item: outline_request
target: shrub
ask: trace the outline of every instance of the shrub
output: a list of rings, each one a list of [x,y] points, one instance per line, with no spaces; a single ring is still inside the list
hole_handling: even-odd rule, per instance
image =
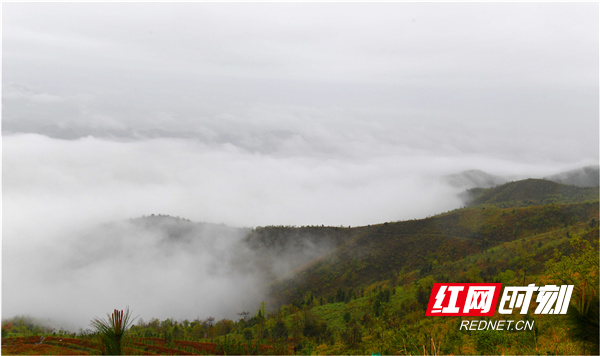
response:
[[[98,332],[101,342],[103,354],[114,355],[122,355],[121,342],[127,330],[132,324],[135,318],[131,318],[130,310],[127,308],[125,312],[115,309],[112,315],[107,314],[108,318],[106,320],[98,318],[92,319],[91,326]]]

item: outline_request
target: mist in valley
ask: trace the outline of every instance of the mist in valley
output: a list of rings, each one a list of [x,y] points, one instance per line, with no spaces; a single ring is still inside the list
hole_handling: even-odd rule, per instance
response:
[[[237,312],[255,313],[262,301],[268,301],[268,283],[284,279],[316,259],[327,257],[340,241],[330,235],[293,233],[273,245],[260,238],[265,226],[356,226],[423,218],[464,206],[461,193],[474,186],[530,177],[543,178],[598,163],[598,4],[553,4],[272,3],[130,3],[8,3],[3,5],[2,155],[2,319],[26,314],[75,331],[88,328],[90,319],[127,306],[146,321],[152,319],[238,318]]]
[[[327,236],[295,234],[273,245],[259,238],[260,226],[281,225],[356,226],[425,217],[460,207],[463,203],[458,196],[464,190],[440,178],[461,166],[492,168],[499,165],[482,160],[458,160],[452,157],[428,157],[427,164],[410,157],[388,157],[359,165],[355,162],[339,160],[330,164],[305,158],[301,160],[260,156],[226,147],[210,147],[197,142],[178,139],[120,142],[91,138],[63,140],[28,134],[4,136],[3,316],[32,315],[72,330],[85,329],[91,319],[115,308],[129,307],[142,318],[203,319],[210,317],[236,319],[241,311],[255,312],[262,301],[269,301],[268,284],[291,276],[295,271],[332,250],[337,242]],[[551,167],[503,163],[504,173],[528,171],[542,175],[552,171]]]
[[[5,257],[6,266],[21,266],[16,280],[8,272],[4,279],[4,289],[12,291],[5,294],[3,310],[16,310],[23,315],[35,316],[47,325],[75,331],[87,328],[91,317],[104,315],[107,310],[129,306],[138,315],[146,320],[153,318],[179,320],[205,319],[209,317],[235,319],[240,318],[237,314],[245,311],[254,313],[262,301],[267,300],[268,284],[331,250],[334,246],[326,236],[305,236],[293,241],[294,248],[251,248],[246,239],[252,229],[231,227],[221,224],[198,223],[163,215],[152,215],[139,218],[101,224],[87,228],[71,229],[64,227],[59,235],[44,237],[52,243],[39,246],[31,245],[26,249],[12,250]],[[28,263],[18,260],[27,257]]]

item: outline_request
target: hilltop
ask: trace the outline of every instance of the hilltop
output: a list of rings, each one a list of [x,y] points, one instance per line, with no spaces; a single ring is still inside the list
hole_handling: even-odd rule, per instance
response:
[[[297,274],[292,279],[272,285],[272,293],[277,303],[291,303],[309,293],[319,297],[331,297],[340,289],[359,289],[379,281],[394,279],[413,271],[415,277],[424,277],[435,269],[484,252],[501,244],[559,230],[564,236],[571,225],[586,225],[598,216],[598,202],[560,204],[514,208],[483,207],[462,209],[426,219],[382,224],[348,230],[353,237],[333,251]],[[488,264],[483,272],[486,277],[501,269],[499,266]],[[446,279],[451,280],[450,269],[445,269]],[[561,247],[567,244],[569,240],[563,239]],[[453,281],[458,282],[458,275],[454,275]],[[514,265],[515,270],[523,265]],[[539,268],[544,265],[535,265]]]
[[[599,193],[598,187],[580,187],[572,185],[567,185],[540,179],[528,179],[519,181],[507,183],[490,189],[475,188],[467,191],[465,197],[469,206],[484,205],[493,205],[499,207],[516,207],[562,203],[573,203],[597,200]]]
[[[580,186],[583,187],[598,187],[600,184],[600,167],[597,165],[593,166],[589,166],[561,173],[547,177],[545,178],[551,181],[563,184]]]
[[[441,177],[442,181],[456,188],[466,189],[481,188],[491,188],[513,181],[521,180],[526,178],[522,177],[497,175],[474,169],[476,170],[468,170],[457,173],[451,174]],[[600,186],[600,165],[593,165],[562,172],[541,178],[548,181],[568,185],[572,185],[580,187],[596,187]]]

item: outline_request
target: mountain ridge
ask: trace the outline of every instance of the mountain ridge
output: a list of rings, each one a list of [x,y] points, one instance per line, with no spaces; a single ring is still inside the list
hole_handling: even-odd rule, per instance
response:
[[[491,174],[487,172],[477,169],[471,169],[443,176],[441,180],[453,187],[462,189],[485,188],[491,188],[513,181],[528,179],[527,177],[507,176]],[[600,186],[600,165],[590,165],[579,168],[561,172],[552,175],[536,178],[567,185],[573,185],[581,187],[591,187]]]
[[[541,205],[557,203],[574,203],[598,199],[599,192],[598,187],[582,187],[571,185],[567,185],[544,179],[537,179],[531,178],[528,179],[511,182],[490,189],[474,188],[469,190],[463,194],[468,206],[472,206],[490,204],[502,207],[516,207],[534,205]]]
[[[589,188],[570,186],[541,179],[526,179],[486,189],[475,188],[469,191],[472,195],[472,202],[467,207],[426,218],[392,222],[348,228],[324,226],[266,226],[245,230],[245,235],[239,242],[246,254],[242,261],[256,260],[258,263],[240,262],[237,268],[264,272],[268,276],[267,282],[270,286],[270,304],[275,306],[298,301],[308,291],[324,297],[331,297],[340,288],[357,288],[382,280],[394,278],[404,271],[420,271],[426,273],[435,267],[439,261],[456,262],[500,244],[555,230],[560,230],[576,224],[585,224],[598,217],[598,187]],[[302,256],[282,270],[279,258],[292,259],[297,255]],[[172,218],[168,221],[189,224],[189,220]],[[160,220],[165,218],[151,217],[146,219]]]
[[[570,185],[574,185],[582,187],[594,187],[600,185],[600,165],[592,165],[560,173],[546,177],[544,178],[557,183]]]

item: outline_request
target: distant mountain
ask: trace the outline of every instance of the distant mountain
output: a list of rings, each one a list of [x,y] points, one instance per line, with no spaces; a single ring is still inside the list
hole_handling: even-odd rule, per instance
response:
[[[440,179],[446,183],[454,187],[463,189],[482,188],[492,188],[516,179],[522,179],[520,178],[494,175],[480,170],[467,170],[462,172],[444,176]],[[557,183],[568,185],[573,185],[581,187],[596,187],[600,186],[600,165],[593,165],[544,177],[543,179]]]
[[[486,189],[478,188],[474,188],[467,191],[464,196],[469,206],[484,205],[494,205],[500,207],[518,207],[536,205],[542,205],[556,203],[575,203],[587,201],[597,200],[599,192],[598,187],[581,187],[570,185],[566,185],[542,179],[528,179],[500,185],[502,186]]]
[[[600,184],[600,166],[596,165],[597,166],[589,166],[578,169],[572,170],[547,177],[545,179],[555,182],[563,184],[574,185],[584,187],[598,187]]]
[[[194,222],[188,219],[161,214],[151,215],[128,220],[135,226],[142,229],[155,232],[161,236],[163,240],[170,241],[189,241],[203,239],[210,236],[229,237],[234,237],[246,234],[251,230],[248,228],[237,228],[228,226],[224,224],[216,224],[201,222]]]
[[[302,227],[274,226],[251,228],[240,228],[219,224],[192,221],[187,219],[160,214],[137,217],[124,222],[106,224],[90,232],[88,241],[102,239],[106,243],[84,248],[87,260],[93,260],[127,240],[142,243],[147,254],[178,256],[189,254],[197,254],[201,259],[218,261],[219,267],[235,273],[251,275],[268,283],[283,278],[289,277],[295,270],[313,262],[337,247],[353,235],[348,233],[348,229],[337,227],[311,226]],[[195,267],[201,270],[201,264]]]
[[[442,177],[442,180],[454,187],[463,189],[480,188],[489,188],[508,182],[506,178],[494,175],[478,170],[469,170],[458,173],[449,175]]]

